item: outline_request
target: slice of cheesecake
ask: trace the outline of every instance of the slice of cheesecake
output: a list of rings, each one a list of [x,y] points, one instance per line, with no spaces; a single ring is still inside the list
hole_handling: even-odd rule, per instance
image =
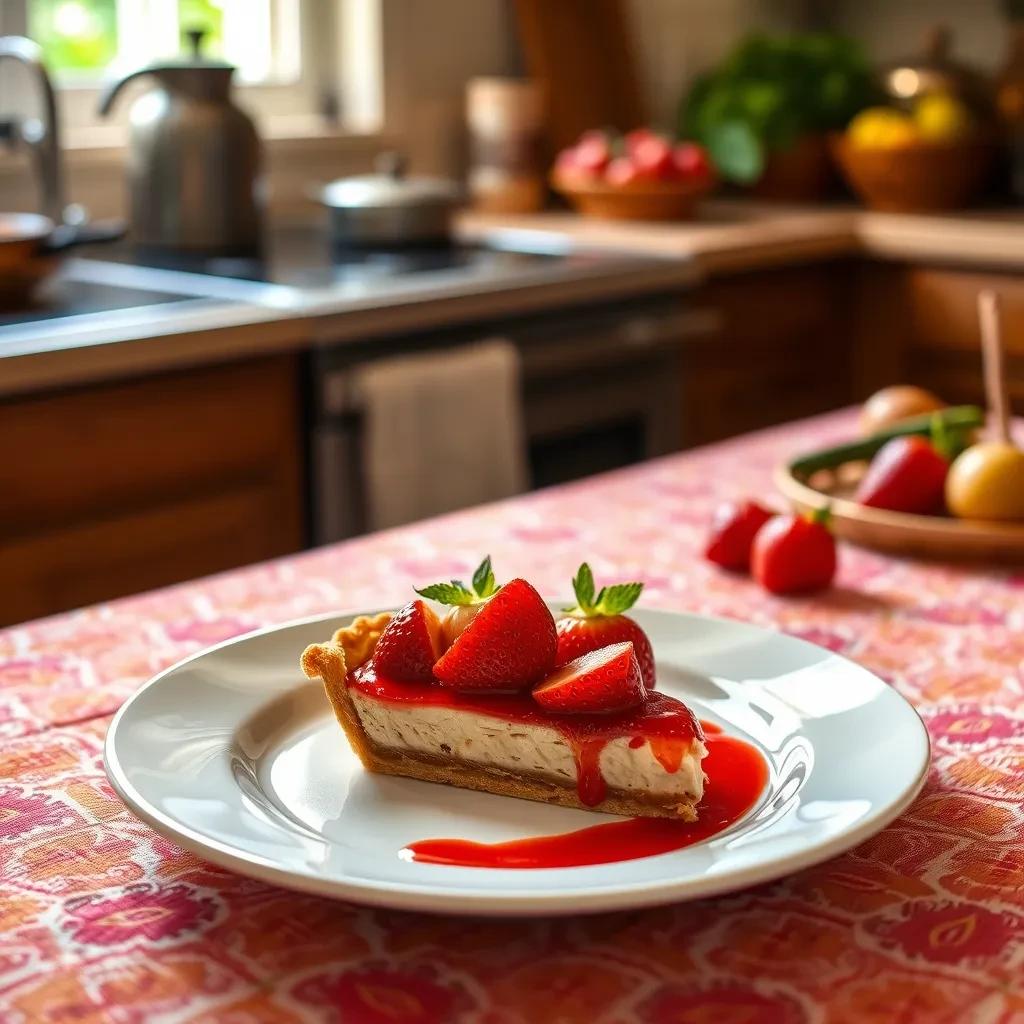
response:
[[[695,820],[705,781],[700,761],[706,754],[701,726],[689,708],[678,699],[642,689],[634,707],[603,713],[551,713],[518,680],[504,692],[500,676],[485,687],[478,676],[463,676],[461,688],[420,677],[398,679],[380,672],[380,664],[405,666],[409,660],[393,661],[392,633],[404,638],[419,627],[408,612],[416,602],[398,614],[393,629],[389,614],[360,618],[337,632],[329,643],[310,645],[301,656],[302,669],[308,677],[322,679],[335,714],[357,755],[367,770],[567,806],[632,816],[658,816]],[[459,642],[465,650],[483,639],[486,629],[482,613],[475,634]],[[499,673],[504,662],[499,644],[491,643],[485,651]],[[549,690],[564,683],[571,664],[543,685]],[[434,671],[449,677],[454,670],[441,659]],[[384,634],[387,659],[373,657]],[[424,643],[438,642],[432,629]],[[524,635],[521,621],[515,635]]]

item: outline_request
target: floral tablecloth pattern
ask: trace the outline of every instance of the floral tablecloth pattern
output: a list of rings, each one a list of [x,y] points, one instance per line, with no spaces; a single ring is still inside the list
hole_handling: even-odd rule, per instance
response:
[[[288,1022],[338,1020],[346,1024],[718,1022],[1024,1021],[1024,573],[1010,567],[986,570],[914,563],[845,547],[835,589],[812,600],[773,599],[747,579],[721,574],[698,557],[709,513],[722,497],[768,490],[771,465],[786,455],[849,434],[854,418],[844,411],[594,479],[189,584],[9,629],[0,634],[0,1016],[7,1022]],[[101,744],[112,713],[148,676],[206,645],[257,627],[335,609],[356,609],[405,600],[409,585],[468,571],[483,553],[491,553],[501,576],[526,575],[546,592],[563,592],[584,555],[602,579],[643,578],[646,605],[742,618],[802,636],[849,656],[881,675],[917,706],[932,736],[932,765],[923,794],[892,827],[845,855],[773,884],[723,898],[633,913],[532,921],[471,920],[372,910],[289,892],[231,874],[179,849],[131,816],[112,791],[101,768]]]

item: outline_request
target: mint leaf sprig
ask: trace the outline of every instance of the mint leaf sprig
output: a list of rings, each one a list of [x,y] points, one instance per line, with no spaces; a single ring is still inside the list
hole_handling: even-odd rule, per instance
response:
[[[464,606],[482,603],[495,594],[499,588],[492,568],[490,556],[487,556],[474,572],[470,588],[461,581],[455,580],[429,585],[422,588],[414,588],[416,593],[423,597],[445,605]]]
[[[598,616],[613,616],[623,613],[634,605],[642,592],[644,584],[640,582],[630,582],[603,587],[595,594],[596,589],[591,567],[586,563],[582,563],[573,581],[573,588],[577,604],[564,610],[568,613],[587,617]]]

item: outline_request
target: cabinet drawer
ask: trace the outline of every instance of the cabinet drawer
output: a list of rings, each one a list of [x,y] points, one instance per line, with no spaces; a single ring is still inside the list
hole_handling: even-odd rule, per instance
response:
[[[297,372],[290,357],[278,357],[167,375],[0,403],[0,543],[44,526],[59,527],[106,515],[115,510],[155,505],[193,493],[212,490],[231,477],[281,472],[281,487],[299,487],[291,467],[297,467],[300,457]]]
[[[229,490],[54,530],[43,531],[0,546],[0,626],[30,619],[61,609],[67,609],[187,579],[263,559],[274,553],[283,553],[273,525],[279,500],[273,487],[256,483]]]
[[[984,289],[994,289],[1001,295],[1004,342],[1008,353],[1024,355],[1024,278],[1014,275],[983,274],[930,268],[911,268],[906,273],[906,298],[912,347],[976,352],[980,368],[980,340],[977,311],[977,294]]]

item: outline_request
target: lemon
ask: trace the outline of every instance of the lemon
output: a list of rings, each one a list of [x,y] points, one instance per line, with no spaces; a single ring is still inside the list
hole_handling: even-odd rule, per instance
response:
[[[921,97],[914,106],[913,119],[922,138],[935,142],[949,142],[961,139],[970,134],[973,127],[972,115],[964,103],[949,94],[943,93],[930,93]]]
[[[864,110],[855,117],[848,127],[848,136],[852,145],[858,148],[894,148],[918,141],[920,134],[913,119],[900,111],[885,107],[872,107]]]
[[[946,502],[950,511],[957,517],[999,521],[1018,521],[1024,519],[1024,452],[1012,445],[1001,442],[990,441],[973,445],[958,456],[950,467],[945,485]]]

